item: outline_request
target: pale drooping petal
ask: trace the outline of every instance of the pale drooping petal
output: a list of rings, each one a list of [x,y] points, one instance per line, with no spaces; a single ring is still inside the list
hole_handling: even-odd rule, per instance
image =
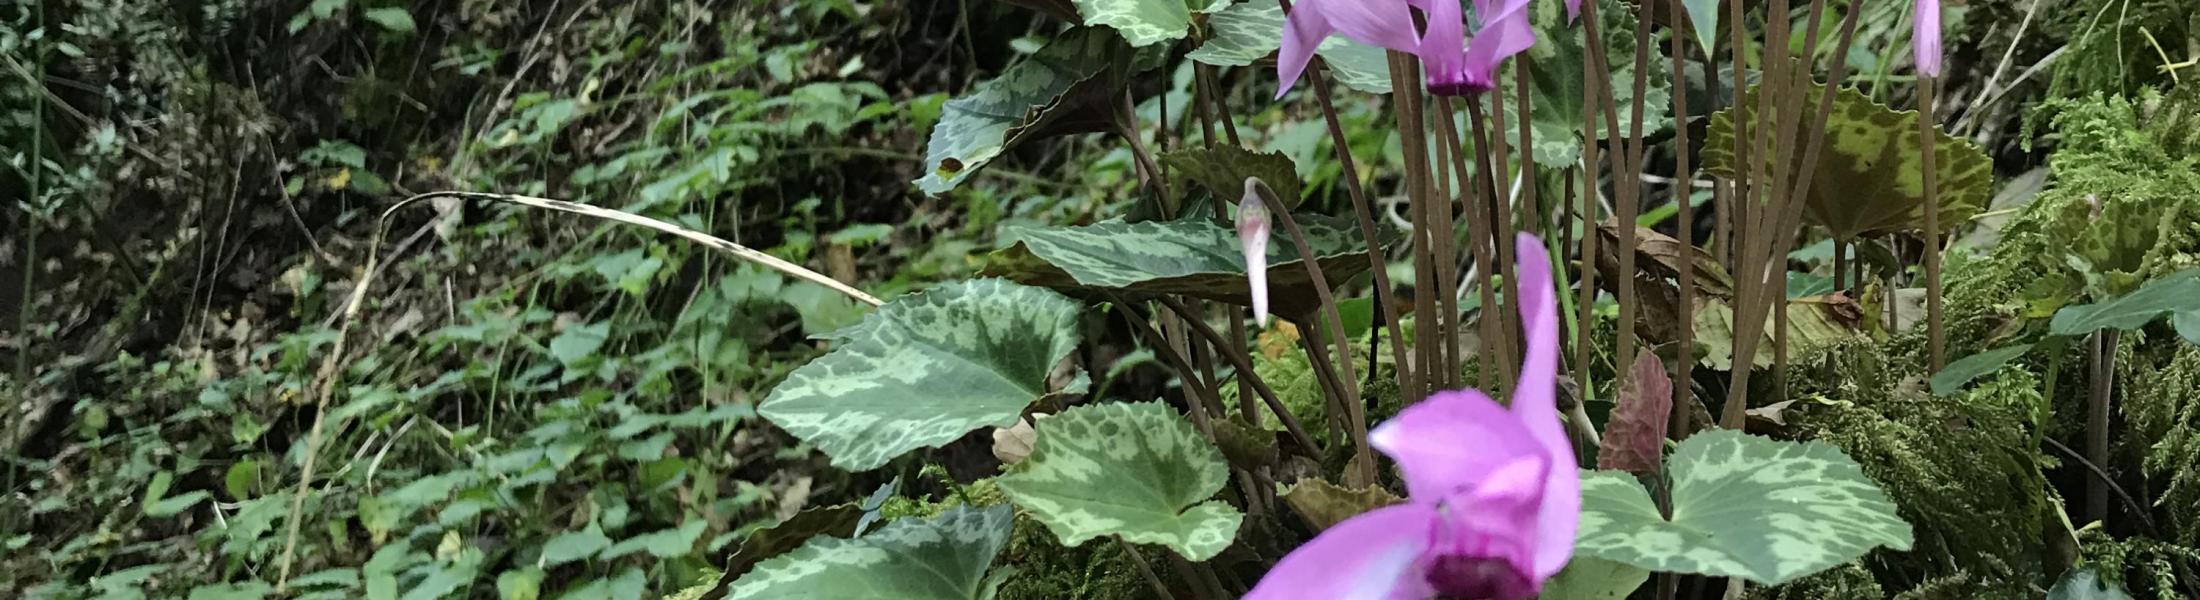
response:
[[[1464,94],[1485,92],[1495,87],[1495,78],[1498,68],[1505,59],[1524,51],[1533,45],[1535,37],[1525,9],[1528,0],[1490,0],[1477,2],[1478,15],[1482,20],[1482,24],[1460,58],[1461,69],[1458,78],[1444,83],[1452,87],[1449,93]],[[1431,91],[1437,93],[1448,93],[1436,90],[1438,83],[1431,79]]]
[[[1423,574],[1421,561],[1431,542],[1432,529],[1439,524],[1438,510],[1434,504],[1407,503],[1377,509],[1336,524],[1280,560],[1246,596],[1244,600],[1423,600],[1435,594]]]
[[[1236,218],[1236,225],[1242,253],[1247,266],[1247,275],[1252,307],[1258,325],[1265,327],[1269,304],[1266,280],[1268,244],[1272,228],[1270,223],[1272,216],[1257,190],[1262,185],[1256,178],[1246,178],[1245,192],[1240,202]]]
[[[1341,33],[1352,39],[1380,47],[1410,52],[1418,45],[1410,12],[1404,0],[1303,0],[1294,5],[1287,19],[1278,51],[1278,97],[1289,91],[1303,73],[1321,43],[1332,34]]]
[[[1516,416],[1476,389],[1438,392],[1407,408],[1370,431],[1370,444],[1397,462],[1411,498],[1436,499],[1469,490],[1494,471],[1521,456],[1545,457],[1545,452]]]
[[[1535,571],[1538,580],[1554,575],[1570,559],[1580,513],[1580,481],[1573,446],[1564,431],[1556,406],[1558,323],[1549,256],[1539,239],[1524,232],[1516,238],[1516,271],[1521,297],[1519,304],[1527,351],[1512,400],[1512,413],[1551,460],[1554,467],[1547,472],[1537,537]]]
[[[1457,87],[1469,77],[1470,65],[1466,62],[1464,18],[1459,0],[1416,0],[1415,4],[1426,12],[1427,28],[1416,54],[1421,58],[1428,87],[1433,93],[1455,96],[1466,92]]]
[[[1915,14],[1913,20],[1913,43],[1914,59],[1919,75],[1926,77],[1938,77],[1942,72],[1942,37],[1940,0],[1915,0]]]

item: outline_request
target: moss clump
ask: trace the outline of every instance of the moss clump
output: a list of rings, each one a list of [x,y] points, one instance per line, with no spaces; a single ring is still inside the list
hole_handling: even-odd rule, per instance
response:
[[[2194,13],[2188,0],[2077,0],[2043,13],[2045,35],[2065,41],[2064,56],[2053,66],[2050,95],[2056,97],[2081,96],[2094,93],[2128,94],[2168,83],[2173,77],[2159,68],[2165,63],[2180,59],[2193,38],[2200,35],[2200,13]],[[2162,51],[2172,58],[2164,60]]]
[[[995,568],[1016,568],[1016,575],[1003,584],[996,596],[1002,600],[1049,600],[1063,598],[1106,600],[1144,599],[1152,595],[1152,589],[1119,545],[1096,540],[1074,547],[1064,547],[1042,524],[1020,515],[1015,521],[1015,532],[1008,546],[997,560]]]
[[[1903,589],[1949,573],[1975,573],[1989,581],[2028,582],[2042,576],[2042,525],[2053,516],[2049,487],[2041,470],[2050,460],[2040,454],[2028,426],[2040,402],[2038,381],[2024,371],[2008,370],[1954,398],[1934,398],[1916,388],[1879,345],[1860,339],[1837,344],[1798,361],[1798,402],[1788,409],[1788,420],[1798,437],[1831,443],[1856,460],[1897,505],[1900,515],[1913,526],[1916,541],[1910,553],[1874,552],[1864,561],[1889,589]]]
[[[2107,580],[2119,583],[2136,599],[2176,600],[2190,597],[2185,593],[2200,593],[2180,572],[2189,573],[2200,571],[2200,550],[2146,538],[2115,539],[2097,530],[2088,530],[2080,536],[2087,553],[2081,567],[2092,567]]]
[[[2168,339],[2170,359],[2160,362],[2141,360],[2123,375],[2123,409],[2129,433],[2124,439],[2129,451],[2142,457],[2141,466],[2153,489],[2162,533],[2170,542],[2200,548],[2200,347]]]
[[[1856,562],[1851,562],[1784,584],[1768,588],[1752,588],[1748,596],[1751,600],[1882,600],[1888,596],[1868,569]]]

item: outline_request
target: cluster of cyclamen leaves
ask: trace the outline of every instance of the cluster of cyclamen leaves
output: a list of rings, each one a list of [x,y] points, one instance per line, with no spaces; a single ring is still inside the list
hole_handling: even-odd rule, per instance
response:
[[[1401,462],[1411,500],[1384,509],[1367,504],[1390,498],[1378,488],[1344,490],[1319,479],[1302,480],[1287,497],[1295,507],[1316,495],[1360,499],[1324,537],[1335,549],[1378,534],[1407,553],[1373,557],[1391,591],[1463,592],[1513,597],[1540,589],[1563,598],[1622,597],[1653,571],[1688,572],[1777,584],[1854,558],[1874,547],[1908,548],[1909,528],[1852,461],[1827,445],[1780,442],[1727,431],[1699,434],[1681,443],[1669,459],[1658,456],[1656,432],[1636,432],[1633,466],[1663,462],[1672,486],[1670,518],[1661,514],[1636,479],[1610,472],[1575,471],[1551,401],[1557,329],[1542,244],[1524,236],[1520,245],[1531,353],[1512,409],[1468,391],[1440,394],[1376,429],[1376,443]],[[1252,305],[1275,284],[1279,312],[1307,315],[1317,302],[1294,244],[1240,247],[1238,233],[1266,238],[1263,218],[1246,210],[1239,230],[1199,219],[1010,231],[987,273],[1008,278],[949,283],[891,301],[854,326],[831,335],[834,351],[796,370],[760,407],[758,413],[827,454],[837,467],[864,470],[986,427],[1006,427],[1042,398],[1083,393],[1082,376],[1057,390],[1055,370],[1078,343],[1079,300],[1185,295]],[[1232,544],[1244,514],[1216,496],[1229,478],[1221,453],[1168,404],[1096,401],[1038,421],[1034,451],[996,481],[1011,505],[958,508],[933,519],[904,519],[851,538],[822,533],[785,555],[762,561],[732,583],[735,597],[841,596],[886,593],[915,598],[987,598],[1011,569],[986,573],[1020,509],[1070,546],[1101,537],[1161,546],[1192,560],[1207,560]],[[1303,0],[1291,16],[1225,0],[1072,0],[1082,23],[995,79],[950,103],[931,139],[923,190],[944,193],[1014,144],[1048,133],[1057,124],[1116,112],[1096,109],[1205,18],[1215,33],[1193,60],[1236,67],[1280,50],[1279,70],[1294,75],[1318,52],[1341,81],[1387,85],[1375,46],[1421,55],[1436,92],[1469,93],[1489,89],[1498,62],[1534,43],[1523,0],[1476,1],[1479,31],[1463,48],[1447,32],[1461,5],[1447,0]],[[1340,282],[1365,265],[1364,244],[1315,215],[1301,215],[1319,268]],[[1368,582],[1315,568],[1277,570],[1293,583],[1260,587],[1276,597],[1304,597]],[[1449,18],[1425,33],[1398,18],[1410,6]],[[1462,448],[1457,430],[1500,426],[1511,432]],[[1212,189],[1244,175],[1229,167],[1195,176]],[[1372,29],[1355,11],[1370,7],[1392,11]],[[1399,522],[1431,533],[1428,539],[1386,531]],[[1511,573],[1491,579],[1484,565],[1505,560]],[[1302,548],[1318,568],[1328,551]],[[1489,554],[1495,542],[1525,554]]]

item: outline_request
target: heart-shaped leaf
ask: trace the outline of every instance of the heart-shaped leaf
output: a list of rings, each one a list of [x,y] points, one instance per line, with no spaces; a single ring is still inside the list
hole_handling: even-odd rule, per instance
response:
[[[1072,0],[1086,24],[1105,25],[1116,29],[1131,45],[1140,47],[1181,39],[1188,34],[1194,13],[1209,13],[1221,10],[1230,5],[1230,0]]]
[[[1096,537],[1117,536],[1131,542],[1163,545],[1192,560],[1207,560],[1223,550],[1233,540],[1243,515],[1228,503],[1210,499],[1226,482],[1229,471],[1220,453],[1167,404],[1153,402],[1085,405],[1039,421],[1037,445],[1032,454],[996,480],[1003,493],[1051,530],[1068,547]]]
[[[2056,312],[2050,323],[2050,332],[2059,335],[2084,335],[2103,329],[2133,330],[2142,327],[2167,314],[2175,314],[2176,327],[2182,336],[2194,343],[2200,343],[2200,323],[2192,322],[2200,319],[2200,269],[2189,269],[2149,282],[2128,294],[2098,303],[2065,307]]]
[[[1279,48],[1286,18],[1279,4],[1266,2],[1243,2],[1231,5],[1209,17],[1208,22],[1213,33],[1200,47],[1187,54],[1187,58],[1206,64],[1218,66],[1246,66],[1268,57]],[[1391,91],[1387,68],[1387,61],[1381,49],[1351,41],[1341,36],[1332,36],[1316,49],[1339,82],[1355,90],[1386,95]]]
[[[819,535],[794,551],[758,564],[732,585],[729,600],[835,598],[898,598],[916,600],[990,600],[1000,580],[986,577],[986,569],[1011,534],[1013,510],[1006,504],[983,508],[956,507],[933,519],[903,518],[859,538],[849,539]]]
[[[994,278],[949,283],[887,303],[853,326],[831,334],[835,350],[793,371],[758,408],[758,414],[829,455],[835,467],[857,471],[875,468],[908,451],[945,444],[974,429],[1011,425],[1026,406],[1048,393],[1047,375],[1079,342],[1075,324],[1081,305],[1056,293]]]
[[[1001,235],[1009,245],[996,253],[985,274],[1004,276],[1024,283],[1068,291],[1099,290],[1139,297],[1161,294],[1180,294],[1250,306],[1245,264],[1235,230],[1224,224],[1197,218],[1172,221],[1110,221],[1075,227],[1009,227]],[[1285,317],[1299,317],[1318,307],[1319,300],[1290,235],[1278,232],[1268,249],[1268,286],[1274,312]],[[1367,268],[1366,245],[1344,223],[1310,216],[1295,217],[1315,251],[1328,283],[1337,284]]]
[[[1783,442],[1727,430],[1699,433],[1682,442],[1671,458],[1672,520],[1663,518],[1643,487],[1632,476],[1610,472],[1585,472],[1577,554],[1625,563],[1648,570],[1738,577],[1771,586],[1844,563],[1880,546],[1906,551],[1912,543],[1911,527],[1896,515],[1895,507],[1852,459],[1828,444]]]
[[[1815,165],[1802,166],[1805,127],[1795,127],[1797,138],[1788,146],[1792,167],[1816,169],[1805,199],[1807,222],[1827,228],[1837,240],[1851,241],[1864,237],[1923,230],[1922,153],[1916,111],[1897,111],[1876,103],[1853,89],[1843,88],[1836,93]],[[1975,145],[1936,129],[1935,153],[1941,228],[1950,231],[1978,213],[1992,192],[1992,163]],[[1740,168],[1733,154],[1735,112],[1752,124],[1757,122],[1749,108],[1757,104],[1760,89],[1752,87],[1739,106],[1712,114],[1702,152],[1703,168],[1713,174],[1734,178]],[[1800,115],[1814,118],[1824,87],[1814,83],[1805,89]],[[1772,155],[1771,137],[1751,135],[1766,140],[1766,147],[1750,152],[1758,159]]]
[[[1120,79],[1132,69],[1133,53],[1120,39],[1099,28],[1078,28],[1057,36],[1031,57],[1003,71],[998,77],[978,85],[971,93],[947,102],[927,144],[926,173],[913,182],[928,194],[941,194],[957,186],[960,182],[1017,143],[1034,136],[1046,126],[1091,103],[1120,98]]]

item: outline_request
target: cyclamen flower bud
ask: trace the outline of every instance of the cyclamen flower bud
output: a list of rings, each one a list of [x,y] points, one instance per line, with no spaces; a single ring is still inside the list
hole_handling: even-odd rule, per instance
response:
[[[1242,251],[1247,267],[1247,275],[1253,311],[1258,325],[1265,327],[1268,314],[1268,292],[1266,282],[1268,240],[1272,230],[1270,213],[1257,190],[1262,184],[1256,179],[1247,177],[1245,184],[1245,192],[1240,201],[1236,218],[1236,226]]]

